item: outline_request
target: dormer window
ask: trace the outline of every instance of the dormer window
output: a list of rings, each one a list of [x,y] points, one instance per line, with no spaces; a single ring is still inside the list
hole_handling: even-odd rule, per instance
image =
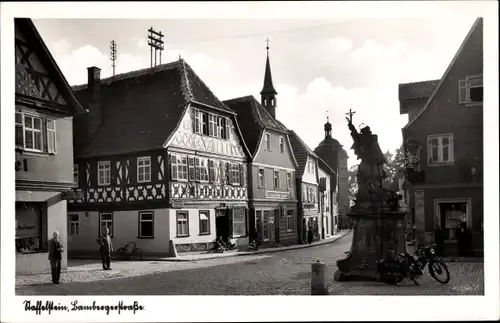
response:
[[[197,134],[219,138],[229,140],[230,136],[229,118],[219,116],[215,114],[202,111],[198,109],[194,109],[194,132]]]

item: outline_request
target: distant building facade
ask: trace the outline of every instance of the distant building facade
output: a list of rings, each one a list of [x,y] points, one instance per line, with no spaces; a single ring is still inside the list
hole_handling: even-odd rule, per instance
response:
[[[296,172],[297,189],[298,197],[298,227],[299,243],[305,243],[307,240],[307,231],[310,226],[317,237],[321,231],[321,227],[322,223],[319,212],[319,173],[318,168],[319,158],[303,141],[295,132],[290,130],[290,140],[294,155],[298,165]]]
[[[324,239],[336,234],[337,233],[338,213],[337,186],[338,180],[338,176],[336,172],[328,166],[324,160],[320,159],[318,161],[319,185],[319,206],[320,228],[320,239]]]
[[[73,115],[85,112],[75,98],[68,84],[33,23],[30,19],[15,18],[15,27],[15,172],[16,197],[15,216],[16,273],[28,274],[51,271],[48,259],[48,240],[52,238],[52,233],[57,230],[63,245],[67,246],[67,199],[72,197],[72,189],[76,186],[72,178],[73,156],[73,144],[72,139]],[[62,268],[67,268],[67,254],[65,250],[62,254]]]
[[[445,253],[451,255],[456,254],[458,234],[460,225],[465,225],[472,233],[472,252],[482,254],[483,244],[483,106],[483,21],[480,17],[474,24],[445,72],[441,80],[404,84],[399,85],[399,95],[402,114],[409,114],[409,122],[403,129],[404,145],[408,155],[407,185],[405,185],[408,197],[409,207],[414,217],[417,243],[426,243],[433,242],[436,227],[440,227],[445,233]]]
[[[332,137],[332,126],[328,119],[324,126],[325,133],[325,137],[313,151],[337,174],[334,185],[336,194],[336,203],[338,210],[338,215],[335,224],[337,228],[348,227],[348,223],[349,221],[347,215],[350,209],[349,186],[349,178],[350,174],[347,167],[348,156],[346,152],[338,141]]]
[[[176,252],[209,250],[217,236],[240,244],[248,244],[248,212],[247,167],[249,156],[236,120],[236,114],[218,99],[182,58],[175,62],[101,79],[98,67],[89,68],[88,84],[74,87],[75,93],[90,113],[80,118],[74,134],[76,146],[74,176],[83,195],[82,199],[72,201],[69,205],[71,228],[69,239],[70,251],[77,254],[95,251],[94,239],[108,227],[116,250],[130,241],[137,241],[137,246],[146,254],[172,254]]]

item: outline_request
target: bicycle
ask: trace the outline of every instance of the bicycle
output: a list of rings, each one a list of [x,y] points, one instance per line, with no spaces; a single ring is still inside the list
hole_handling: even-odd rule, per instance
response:
[[[129,248],[131,248],[131,256],[133,260],[143,260],[143,253],[141,249],[136,247],[136,242],[128,242],[124,247],[120,247],[117,251],[118,258],[126,258],[126,257],[129,252]]]

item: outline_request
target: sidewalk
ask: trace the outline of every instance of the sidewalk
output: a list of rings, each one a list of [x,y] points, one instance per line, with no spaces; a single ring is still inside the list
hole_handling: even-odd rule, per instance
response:
[[[197,253],[181,254],[176,257],[167,257],[163,258],[145,257],[144,260],[155,261],[187,262],[199,261],[217,258],[222,258],[231,257],[252,255],[257,254],[272,253],[276,252],[300,249],[313,247],[322,245],[332,243],[348,234],[351,230],[343,230],[333,236],[327,238],[323,240],[313,242],[312,244],[304,244],[280,247],[270,248],[265,248],[255,251],[244,251],[238,250],[226,251],[223,253]]]

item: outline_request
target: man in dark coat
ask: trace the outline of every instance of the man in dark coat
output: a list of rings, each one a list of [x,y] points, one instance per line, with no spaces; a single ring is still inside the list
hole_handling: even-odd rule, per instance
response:
[[[51,269],[52,281],[55,285],[60,283],[62,252],[64,251],[63,245],[59,239],[59,235],[58,231],[53,233],[53,238],[49,240],[48,247],[48,258],[50,262]]]
[[[100,247],[99,249],[101,257],[103,268],[103,270],[111,270],[111,255],[113,251],[113,247],[111,238],[109,235],[109,228],[106,228],[105,231],[104,235],[99,239],[98,240],[99,245],[100,243]]]
[[[308,233],[308,243],[310,244],[312,243],[314,238],[314,234],[311,226],[309,226]]]

